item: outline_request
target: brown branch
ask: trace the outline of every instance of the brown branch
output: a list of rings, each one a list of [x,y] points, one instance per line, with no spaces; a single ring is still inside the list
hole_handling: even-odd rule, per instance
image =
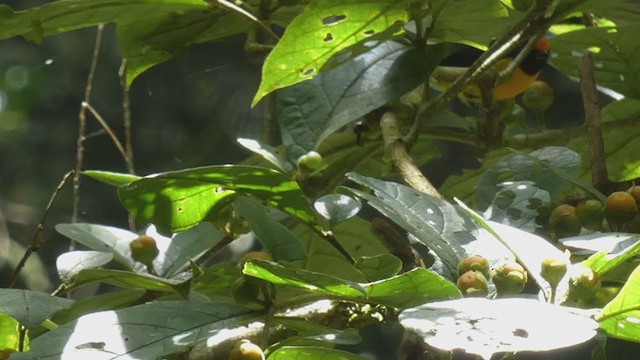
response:
[[[601,108],[595,81],[593,54],[588,51],[583,56],[579,68],[581,89],[585,113],[585,120],[588,144],[589,144],[589,155],[591,163],[591,171],[593,184],[596,189],[604,192],[611,186],[606,165],[606,155],[604,147],[604,142],[602,134]]]
[[[411,157],[403,141],[396,116],[393,112],[387,112],[382,115],[380,122],[380,126],[384,140],[385,150],[389,153],[396,168],[405,182],[411,187],[426,194],[442,199],[443,197],[422,173]]]
[[[40,222],[37,226],[29,246],[25,252],[25,253],[13,272],[10,283],[9,288],[13,288],[16,284],[20,272],[25,265],[30,256],[35,252],[39,250],[43,243],[42,234],[44,230],[44,224],[52,207],[60,192],[64,186],[75,173],[71,171],[66,173],[63,178],[54,191],[46,207]]]
[[[123,122],[125,134],[125,145],[123,155],[129,174],[135,174],[134,164],[133,149],[132,122],[131,118],[130,95],[129,87],[127,83],[127,60],[123,58],[118,73],[122,90],[123,100],[122,99],[123,117]],[[114,141],[118,147],[118,142]]]

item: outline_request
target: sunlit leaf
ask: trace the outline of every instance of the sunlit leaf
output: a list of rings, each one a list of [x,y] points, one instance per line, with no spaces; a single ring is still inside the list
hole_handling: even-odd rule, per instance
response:
[[[114,172],[104,171],[90,170],[92,171],[84,171],[83,174],[90,177],[94,179],[113,186],[118,186],[126,184],[140,179],[142,177],[134,175],[123,173],[118,173]]]
[[[186,230],[211,217],[215,216],[218,211],[232,202],[238,194],[257,198],[305,222],[313,224],[314,219],[313,212],[298,185],[287,176],[271,169],[257,167],[228,165],[224,166],[211,166],[157,174],[149,176],[119,188],[119,194],[127,209],[141,222],[155,224],[161,232],[174,232]]]
[[[69,307],[73,304],[73,300],[54,297],[46,293],[34,291],[17,289],[0,289],[0,312],[4,313],[11,316],[27,328],[33,328],[41,324],[44,320],[49,318],[56,312]]]
[[[242,321],[247,319],[246,309],[232,305],[183,301],[161,301],[132,307],[115,311],[107,311],[89,314],[40,336],[31,342],[31,352],[12,355],[12,359],[35,359],[58,358],[91,359],[112,359],[116,357],[124,359],[153,359],[183,351],[198,341],[213,337],[220,336],[223,331],[232,328]]]
[[[328,194],[317,199],[314,203],[314,207],[318,213],[328,220],[334,223],[338,223],[346,220],[356,215],[360,211],[362,204],[357,200],[348,196],[340,194]]]
[[[56,265],[60,279],[64,283],[70,283],[81,270],[88,269],[97,268],[108,263],[114,258],[112,253],[93,251],[72,251],[70,252],[64,253],[57,258]]]
[[[269,162],[274,165],[279,169],[284,172],[291,173],[294,169],[294,165],[286,159],[279,153],[277,149],[268,145],[262,144],[257,141],[253,139],[241,138],[237,139],[238,143],[247,149],[260,156]]]
[[[19,330],[20,328],[20,323],[10,316],[0,312],[0,349],[17,351],[19,350],[20,338]]]
[[[518,181],[499,184],[501,188],[496,194],[490,206],[485,212],[484,218],[522,229],[530,232],[534,232],[542,226],[536,223],[536,219],[544,209],[548,209],[551,205],[551,200],[548,192],[535,186],[535,184],[529,181]]]
[[[307,359],[330,360],[336,359],[345,360],[365,360],[368,358],[341,350],[323,347],[297,346],[284,346],[279,348],[269,355],[269,360],[279,360],[302,359]]]
[[[319,0],[311,3],[304,12],[290,23],[282,37],[264,63],[262,81],[253,102],[253,106],[269,92],[307,80],[327,69],[326,65],[330,58],[341,51],[358,44],[362,45],[360,53],[371,50],[380,40],[376,36],[390,29],[392,34],[400,31],[402,26],[407,19],[407,14],[402,7],[405,1],[399,0]],[[358,55],[356,49],[351,49],[350,54],[346,54],[348,58]],[[367,46],[369,37],[372,43]]]
[[[576,314],[567,308],[540,302],[535,300],[515,298],[490,300],[482,298],[467,298],[428,304],[404,310],[399,317],[401,324],[421,336],[425,342],[431,346],[445,350],[461,349],[468,353],[476,354],[485,359],[490,359],[495,352],[544,351],[580,344],[587,341],[596,335],[597,323],[589,317]]]
[[[610,336],[622,339],[636,342],[640,342],[640,326],[637,325],[640,323],[640,266],[638,266],[629,277],[619,293],[612,301],[603,308],[600,314],[600,328],[604,330]]]

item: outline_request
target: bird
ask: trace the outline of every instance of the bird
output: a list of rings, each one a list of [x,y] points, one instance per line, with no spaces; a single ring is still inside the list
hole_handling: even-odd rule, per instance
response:
[[[549,56],[551,44],[549,39],[545,37],[541,37],[536,42],[533,48],[508,78],[496,84],[493,90],[493,96],[495,100],[503,100],[512,99],[526,91],[530,84],[537,80],[541,70],[547,63]],[[441,91],[445,91],[458,78],[467,71],[467,67],[455,66],[441,66],[437,67],[432,73],[430,79],[430,86],[435,89]],[[465,87],[459,95],[460,99],[466,103],[477,103],[481,101],[481,93],[477,83],[471,83]],[[498,72],[505,71],[513,61],[522,50],[522,46],[511,52],[505,57],[497,61],[494,66]],[[446,65],[448,58],[441,62]]]

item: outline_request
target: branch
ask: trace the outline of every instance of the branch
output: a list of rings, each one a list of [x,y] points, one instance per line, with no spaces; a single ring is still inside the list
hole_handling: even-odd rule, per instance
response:
[[[382,115],[380,122],[381,131],[384,139],[385,149],[390,155],[394,164],[404,181],[411,187],[426,194],[442,199],[443,197],[418,168],[408,152],[406,147],[403,142],[395,113],[387,112]]]

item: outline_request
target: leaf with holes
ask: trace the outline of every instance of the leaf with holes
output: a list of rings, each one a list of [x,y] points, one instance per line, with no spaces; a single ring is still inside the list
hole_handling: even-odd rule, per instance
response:
[[[498,184],[501,188],[496,194],[491,205],[484,213],[484,218],[525,230],[533,232],[542,227],[535,220],[543,211],[551,206],[551,201],[549,193],[546,190],[540,189],[532,182],[528,181],[517,181]]]
[[[344,50],[342,62],[371,49],[369,41],[376,44],[385,38],[390,38],[396,33],[400,33],[402,26],[407,19],[407,13],[402,6],[405,2],[401,0],[320,0],[312,2],[302,14],[293,20],[286,30],[283,36],[264,63],[262,81],[253,102],[254,106],[268,93],[309,79],[335,65],[326,66],[330,58]]]
[[[118,192],[123,203],[136,219],[145,224],[154,223],[162,233],[171,233],[186,230],[215,215],[220,210],[232,202],[238,194],[250,196],[259,199],[312,226],[315,218],[312,210],[299,186],[286,175],[271,169],[251,166],[223,165],[188,169],[151,175],[119,188]]]

